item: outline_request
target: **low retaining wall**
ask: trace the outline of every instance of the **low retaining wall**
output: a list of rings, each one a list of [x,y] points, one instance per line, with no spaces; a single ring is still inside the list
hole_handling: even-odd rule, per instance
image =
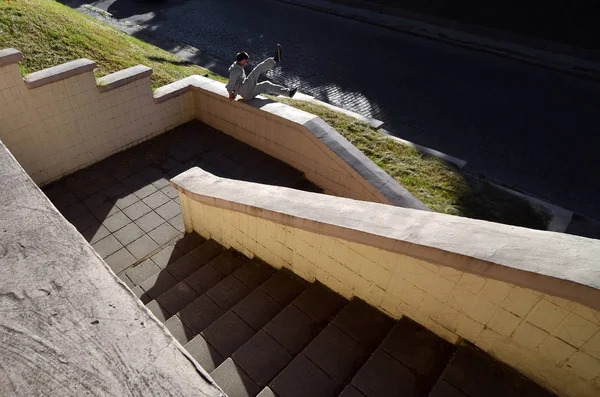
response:
[[[152,69],[139,65],[95,80],[93,74],[95,63],[85,58],[31,74],[22,79],[17,64],[23,55],[15,49],[0,50],[0,137],[37,184],[44,184],[97,162],[115,153],[196,118],[217,129],[293,166],[304,173],[309,180],[323,188],[328,194],[419,209],[428,210],[423,204],[339,134],[316,116],[263,98],[247,101],[229,102],[225,84],[199,76],[192,76],[162,87],[152,93],[150,78]]]
[[[0,226],[0,361],[0,395],[25,397],[47,395],[80,397],[84,395],[139,396],[200,396],[225,397],[206,373],[103,261],[75,228],[69,224],[39,189],[0,141]]]
[[[549,232],[544,232],[451,216],[309,193],[218,178],[196,167],[172,179],[172,183],[179,191],[186,231],[193,230],[224,245],[233,247],[251,257],[256,255],[274,266],[286,267],[308,280],[318,280],[347,297],[357,296],[395,317],[407,315],[452,342],[464,338],[546,386],[565,396],[597,396],[600,386],[600,241]]]
[[[192,94],[164,97],[152,93],[150,78],[153,70],[141,65],[111,74],[96,81],[93,74],[95,63],[86,59],[82,59],[30,74],[23,79],[19,70],[18,63],[22,56],[16,49],[0,50],[0,138],[36,183],[42,185],[97,162],[113,154],[173,128],[194,118],[194,108]]]

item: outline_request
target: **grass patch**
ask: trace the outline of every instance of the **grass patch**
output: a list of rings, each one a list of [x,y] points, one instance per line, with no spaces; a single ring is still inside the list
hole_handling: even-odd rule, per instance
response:
[[[549,219],[547,214],[533,207],[526,201],[480,180],[463,173],[457,168],[435,157],[420,153],[416,149],[402,144],[384,135],[368,125],[351,117],[310,102],[281,98],[273,98],[281,102],[316,115],[337,131],[432,210],[437,212],[545,230]]]
[[[15,47],[24,53],[24,60],[19,64],[23,75],[80,58],[94,59],[98,66],[94,73],[98,77],[140,64],[153,68],[152,83],[154,89],[194,74],[202,75],[221,81],[225,79],[199,66],[190,64],[167,52],[123,33],[112,27],[51,0],[1,0],[0,5],[0,48]],[[430,208],[437,212],[541,229],[545,228],[548,220],[547,216],[533,208],[526,202],[488,184],[463,174],[455,168],[433,157],[422,154],[383,135],[369,126],[345,115],[308,102],[277,98],[281,102],[317,115],[335,129]]]
[[[97,78],[139,64],[143,64],[153,69],[152,82],[153,89],[194,74],[203,75],[223,82],[223,78],[201,67],[186,62],[168,52],[123,33],[110,26],[52,0],[1,0],[0,5],[0,48],[16,48],[24,54],[24,60],[19,64],[23,75],[81,58],[88,58],[98,63],[94,73]]]

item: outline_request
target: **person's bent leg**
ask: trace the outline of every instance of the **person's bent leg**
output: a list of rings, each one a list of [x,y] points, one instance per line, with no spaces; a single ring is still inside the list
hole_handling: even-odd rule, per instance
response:
[[[265,81],[257,84],[256,89],[257,95],[262,94],[267,94],[278,95],[289,96],[291,90],[283,86],[272,83],[268,81]]]
[[[250,91],[258,84],[258,80],[261,74],[264,73],[273,68],[277,64],[273,58],[268,58],[256,66],[248,76],[244,82],[244,85],[248,85],[249,91]]]

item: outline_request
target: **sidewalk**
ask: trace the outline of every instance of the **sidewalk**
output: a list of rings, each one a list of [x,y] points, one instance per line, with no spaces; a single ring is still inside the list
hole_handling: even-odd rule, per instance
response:
[[[596,52],[492,29],[475,26],[455,21],[408,12],[404,12],[396,8],[385,14],[363,8],[369,5],[364,2],[355,2],[355,7],[347,6],[324,0],[275,0],[279,2],[307,8],[379,26],[417,36],[424,37],[454,45],[494,54],[515,59],[532,64],[589,79],[600,80],[600,52]]]

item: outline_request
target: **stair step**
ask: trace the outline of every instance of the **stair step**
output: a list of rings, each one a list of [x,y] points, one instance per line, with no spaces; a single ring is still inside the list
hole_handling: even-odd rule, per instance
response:
[[[456,352],[448,364],[430,396],[435,397],[447,396],[443,392],[448,391],[448,396],[456,395],[461,397],[461,394],[456,394],[456,389],[470,397],[498,397],[502,396],[521,397],[556,397],[556,395],[546,390],[531,380],[525,377],[515,370],[491,357],[486,353],[473,346],[466,345],[457,347]]]
[[[228,397],[248,397],[255,396],[261,390],[235,363],[231,358],[228,358],[215,370],[211,374],[211,376],[216,383],[225,391]]]
[[[269,387],[265,387],[257,396],[258,397],[278,397]]]
[[[388,317],[359,299],[354,299],[341,310],[333,319],[273,381],[268,386],[280,397],[290,397],[303,395],[332,396],[341,391],[368,358],[392,327],[393,321]],[[320,380],[296,384],[292,379],[306,379],[311,375]],[[318,313],[315,317],[325,318],[327,313]],[[312,301],[306,298],[302,302]],[[314,304],[308,308],[316,308]]]
[[[188,328],[181,320],[178,316],[173,316],[164,322],[164,324],[178,342],[184,345],[191,341],[193,339],[194,335],[193,331]]]
[[[234,371],[241,371],[239,376],[245,379],[246,384],[251,383],[243,392],[238,383],[221,386],[228,395],[255,396],[254,390],[263,389],[263,394],[275,394],[270,390],[264,390],[270,381],[293,360],[321,329],[324,323],[318,323],[298,307],[302,307],[320,319],[330,319],[348,301],[319,283],[314,283],[304,290],[289,304],[273,317],[273,315],[282,305],[265,292],[263,288],[278,296],[281,301],[288,302],[291,297],[272,290],[273,280],[286,283],[290,290],[297,291],[306,285],[298,280],[287,271],[281,271],[270,279],[246,299],[247,305],[238,304],[234,311],[258,332],[234,352],[231,356],[232,362],[225,360],[213,373],[217,378],[228,376]],[[264,315],[252,316],[251,307],[260,308]],[[316,310],[319,298],[326,310]],[[264,310],[272,304],[273,310]],[[256,322],[256,317],[262,319]],[[261,324],[266,324],[260,329]],[[272,318],[269,322],[268,317]]]

